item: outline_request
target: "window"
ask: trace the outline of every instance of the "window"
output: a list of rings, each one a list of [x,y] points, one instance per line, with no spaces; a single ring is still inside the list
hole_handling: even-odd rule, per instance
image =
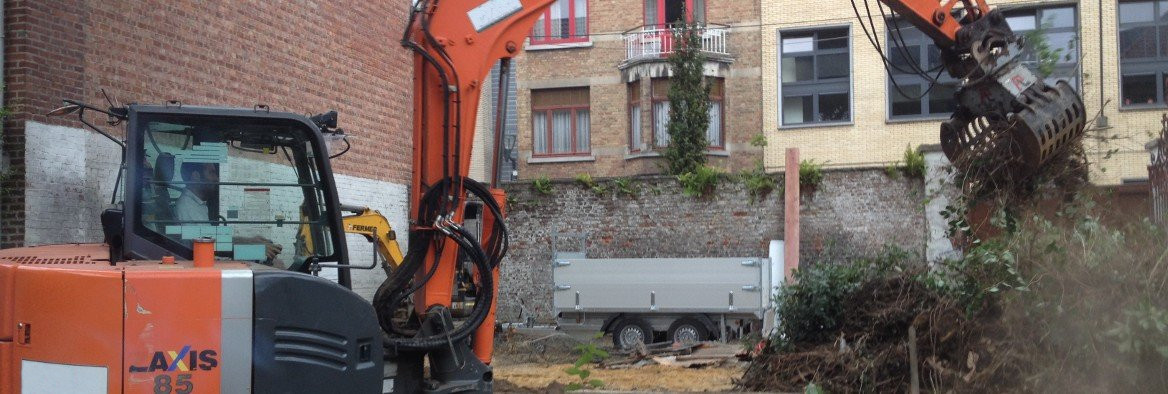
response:
[[[685,21],[701,24],[706,23],[706,0],[644,0],[644,18],[646,26],[657,27],[663,27],[674,23],[680,20],[684,17]],[[682,14],[684,6],[685,15]]]
[[[1124,1],[1119,3],[1119,37],[1121,77],[1121,94],[1123,107],[1153,106],[1164,106],[1168,80],[1168,1]]]
[[[1007,23],[1016,34],[1028,36],[1040,31],[1048,50],[1053,52],[1055,60],[1049,69],[1041,69],[1036,51],[1032,48],[1023,55],[1023,62],[1039,76],[1046,74],[1045,83],[1052,86],[1058,79],[1064,79],[1078,90],[1078,71],[1079,55],[1077,13],[1074,6],[1063,6],[1050,8],[1034,8],[1022,10],[1012,10],[1005,13]]]
[[[670,102],[668,96],[670,81],[664,78],[652,79],[652,100],[653,145],[659,149],[668,146],[670,138],[668,127],[670,115]],[[720,77],[706,80],[710,85],[710,98],[709,123],[706,134],[709,147],[719,149],[724,148],[723,122],[724,114],[724,81]]]
[[[848,27],[809,31],[787,32],[780,34],[781,117],[783,125],[796,125],[850,121],[850,45]]]
[[[640,99],[641,88],[640,81],[636,81],[628,84],[629,147],[629,152],[639,152],[645,149],[642,134],[642,117]]]
[[[533,156],[569,156],[590,154],[590,127],[589,88],[568,88],[566,89],[532,90],[533,124]]]
[[[530,37],[530,43],[535,44],[547,44],[577,42],[588,42],[587,0],[556,0],[543,14],[537,21]]]
[[[651,85],[651,95],[653,136],[652,140],[655,147],[662,148],[668,146],[669,140],[668,128],[670,107],[668,96],[669,84],[669,79],[659,78],[661,79],[653,79]]]
[[[889,19],[887,38],[886,38],[889,63],[888,89],[889,93],[888,110],[889,119],[902,119],[919,117],[948,116],[955,108],[953,97],[958,81],[947,74],[940,62],[940,51],[929,37],[905,21]],[[930,78],[934,78],[940,83],[930,89],[930,81],[916,72],[914,66],[924,71]]]
[[[710,148],[724,149],[724,136],[723,132],[724,120],[724,81],[720,78],[710,79],[710,97],[709,120],[709,126],[707,130],[707,138]]]
[[[306,125],[292,120],[234,117],[213,119],[188,115],[142,114],[137,123],[140,130],[136,144],[143,147],[145,160],[137,164],[141,179],[135,180],[138,205],[133,226],[135,234],[177,255],[191,257],[193,239],[213,238],[216,257],[259,262],[280,268],[297,269],[312,259],[330,257],[335,251],[336,234],[331,227],[328,198],[319,169],[322,155],[316,145],[312,130]]]

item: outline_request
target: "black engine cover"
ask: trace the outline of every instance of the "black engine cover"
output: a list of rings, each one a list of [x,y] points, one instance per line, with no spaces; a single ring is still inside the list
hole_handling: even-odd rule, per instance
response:
[[[380,393],[382,389],[383,353],[381,330],[371,305],[355,293],[333,282],[317,277],[287,271],[256,269],[254,274],[253,389],[253,393]]]

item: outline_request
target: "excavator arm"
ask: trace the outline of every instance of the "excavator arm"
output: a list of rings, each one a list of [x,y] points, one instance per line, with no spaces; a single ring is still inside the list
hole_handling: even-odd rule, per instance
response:
[[[367,207],[359,207],[342,205],[341,209],[353,214],[343,216],[342,221],[345,233],[360,234],[375,245],[375,251],[383,260],[387,272],[399,266],[404,259],[398,243],[396,233],[388,221],[380,212]]]
[[[386,336],[386,351],[397,363],[396,392],[490,391],[491,372],[487,364],[491,359],[499,263],[508,248],[503,213],[503,191],[468,178],[478,102],[485,79],[495,64],[509,65],[508,60],[517,55],[536,20],[555,0],[420,0],[415,3],[400,43],[414,54],[414,82],[413,173],[410,194],[409,247],[401,263],[375,293],[373,303]],[[481,237],[476,237],[462,227],[465,205],[469,198],[480,200],[485,208]],[[469,262],[475,289],[472,302],[451,303],[458,289],[466,288],[456,283],[464,261]],[[415,319],[403,323],[394,316],[412,300]],[[502,145],[496,132],[495,150]]]

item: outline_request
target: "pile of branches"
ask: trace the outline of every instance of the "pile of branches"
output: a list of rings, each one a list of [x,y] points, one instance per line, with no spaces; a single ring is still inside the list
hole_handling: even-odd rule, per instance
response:
[[[997,313],[994,308],[986,308],[971,317],[956,301],[942,296],[922,284],[914,274],[903,273],[866,281],[843,300],[842,320],[838,322],[838,328],[829,332],[830,337],[769,347],[751,364],[738,384],[740,389],[756,391],[801,391],[812,383],[829,392],[908,392],[915,377],[920,388],[931,391],[987,391],[1013,382],[1019,374],[1010,367],[1014,353],[1011,348],[986,336]],[[911,365],[914,358],[918,360],[915,375]],[[915,338],[910,341],[910,327],[914,330]]]

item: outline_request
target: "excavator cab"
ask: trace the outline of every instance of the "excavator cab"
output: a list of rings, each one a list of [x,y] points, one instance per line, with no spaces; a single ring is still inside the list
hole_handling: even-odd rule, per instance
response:
[[[340,208],[323,138],[318,126],[304,116],[258,109],[234,109],[180,106],[131,105],[125,108],[127,121],[125,203],[120,253],[110,258],[133,260],[155,260],[167,255],[191,259],[194,239],[212,238],[216,256],[227,260],[254,262],[278,268],[304,272],[310,263],[345,261],[345,246],[339,212]]]

